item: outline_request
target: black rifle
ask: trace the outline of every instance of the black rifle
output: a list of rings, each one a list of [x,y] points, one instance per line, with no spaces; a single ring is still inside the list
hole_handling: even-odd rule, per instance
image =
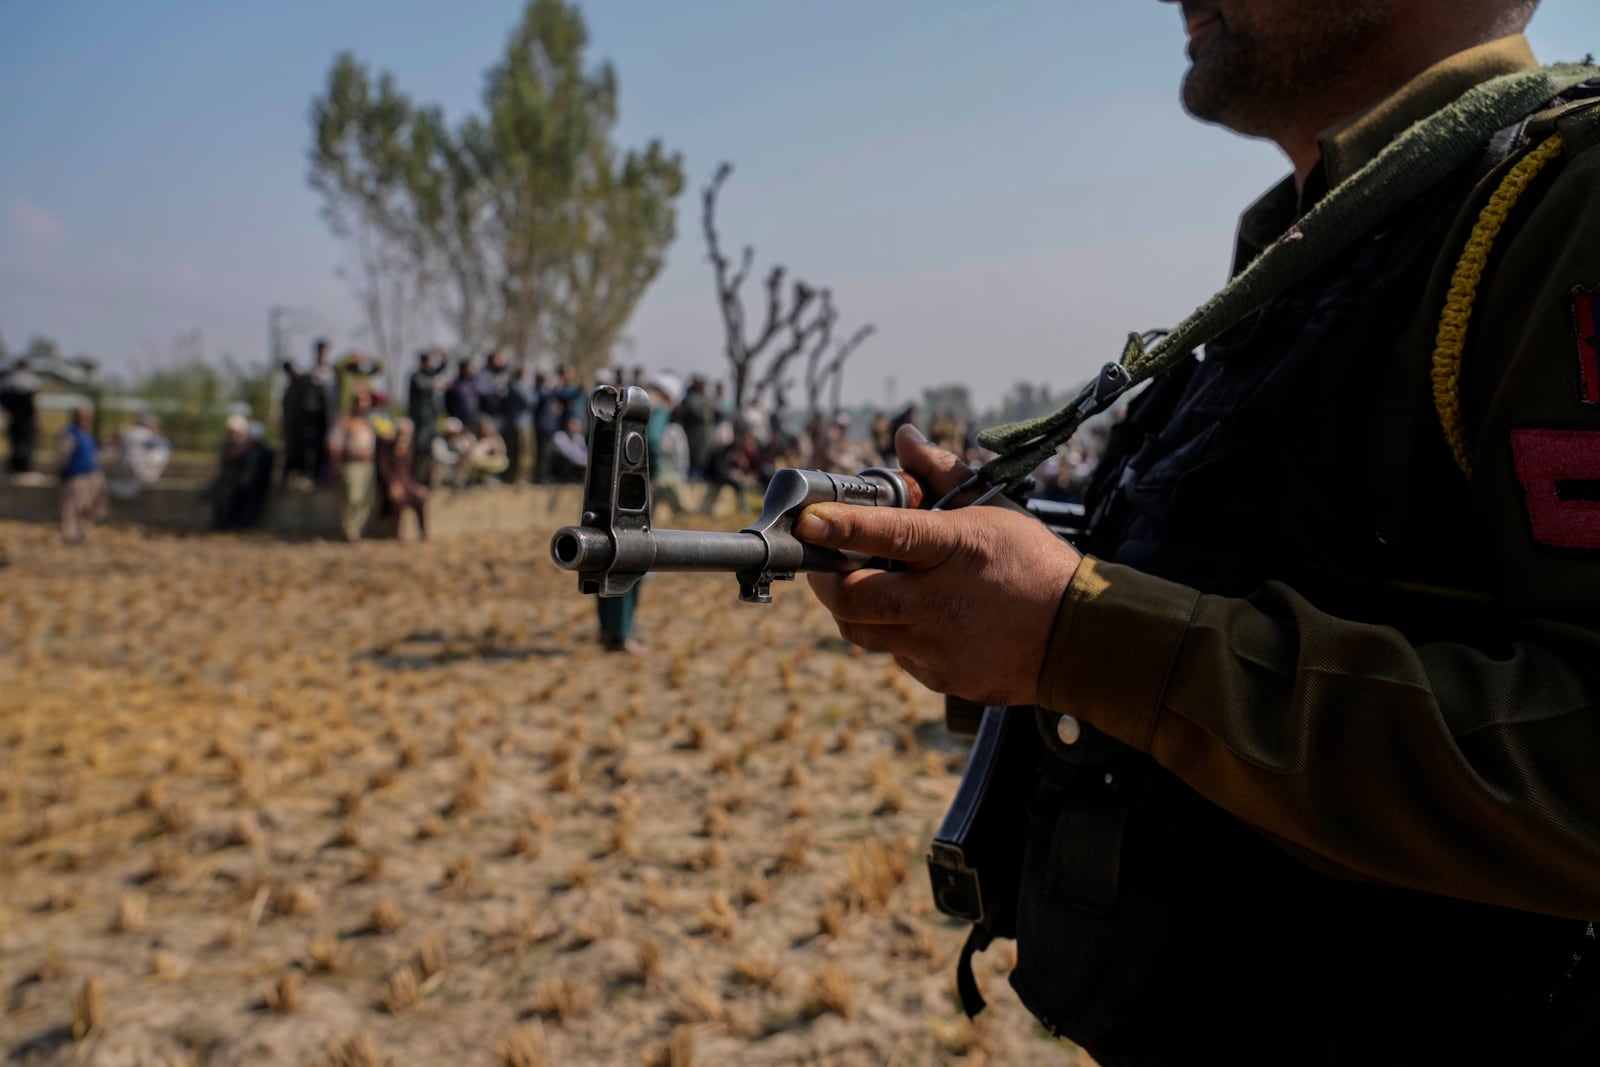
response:
[[[852,476],[807,469],[778,470],[766,489],[761,516],[739,532],[693,531],[653,528],[651,517],[652,497],[646,431],[651,408],[647,392],[637,387],[599,386],[590,396],[591,427],[580,525],[563,527],[552,536],[551,555],[558,567],[579,573],[579,592],[605,597],[623,595],[650,571],[692,571],[734,573],[739,580],[741,601],[769,604],[772,581],[793,579],[799,571],[851,571],[871,563],[866,555],[816,547],[793,537],[793,522],[807,505],[829,502],[868,506],[921,507],[925,496],[919,483],[905,472],[874,466]],[[1029,499],[1027,509],[1061,536],[1076,534],[1084,516],[1081,506]],[[970,736],[976,732],[976,721],[954,732]]]
[[[694,571],[734,573],[744,602],[771,603],[771,582],[792,579],[801,571],[849,572],[868,564],[868,556],[809,545],[793,536],[793,523],[805,506],[831,501],[866,506],[919,507],[923,500],[920,485],[906,473],[870,467],[853,476],[801,469],[780,469],[768,485],[761,516],[739,532],[691,531],[653,528],[651,517],[652,500],[646,431],[651,405],[645,389],[600,386],[590,396],[591,425],[581,524],[557,529],[550,546],[556,565],[578,573],[580,592],[602,596],[622,596],[650,571]]]

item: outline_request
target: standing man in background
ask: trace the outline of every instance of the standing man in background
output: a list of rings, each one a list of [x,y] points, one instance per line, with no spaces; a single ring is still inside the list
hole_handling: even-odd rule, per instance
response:
[[[522,463],[522,452],[518,425],[523,409],[521,396],[514,387],[513,373],[507,352],[496,349],[487,356],[484,369],[479,380],[480,416],[491,419],[495,430],[505,445],[506,466],[499,474],[500,481],[515,482]]]
[[[705,378],[695,374],[690,380],[684,398],[675,411],[675,417],[684,430],[688,448],[688,478],[698,480],[702,477],[714,443],[716,412],[707,391]]]
[[[41,387],[40,378],[31,370],[27,358],[20,358],[0,379],[0,410],[5,413],[7,423],[8,469],[13,474],[28,473],[32,468],[32,458],[37,438],[36,396]]]
[[[98,445],[93,432],[95,410],[86,404],[73,409],[70,422],[61,437],[57,455],[60,509],[60,527],[63,538],[68,544],[80,544],[85,540],[88,526],[105,514],[105,484],[100,462]]]
[[[375,356],[358,350],[349,352],[335,364],[334,369],[337,381],[336,410],[342,413],[349,411],[357,393],[364,391],[369,394],[369,400],[375,395],[384,391],[380,378],[386,368],[383,361]]]
[[[538,391],[535,383],[532,369],[526,365],[518,365],[511,378],[507,409],[508,437],[516,441],[515,449],[518,459],[511,467],[510,482],[521,480],[525,468],[529,481],[533,479],[535,459],[531,454],[534,445],[532,425]]]
[[[347,542],[359,541],[376,502],[375,466],[377,435],[368,418],[372,405],[371,394],[362,388],[354,394],[349,412],[342,415],[329,436],[329,450],[334,472],[341,490],[341,529]]]
[[[541,391],[535,416],[535,427],[538,438],[538,451],[535,481],[545,483],[568,480],[562,470],[564,461],[562,448],[556,441],[557,436],[566,434],[569,420],[575,415],[582,417],[581,406],[584,394],[576,379],[575,371],[571,366],[563,365],[558,368],[555,381]]]
[[[480,408],[479,388],[475,366],[471,357],[463,357],[458,360],[456,377],[445,391],[444,403],[447,416],[458,420],[470,430],[479,424]]]
[[[439,417],[439,379],[445,368],[443,356],[425,350],[418,356],[418,367],[411,375],[408,383],[407,416],[413,425],[412,477],[423,486],[431,482],[432,442],[437,434]]]
[[[299,372],[292,361],[286,360],[280,365],[285,377],[285,386],[280,403],[281,413],[280,427],[284,446],[284,460],[281,477],[284,485],[290,485],[297,476],[306,480],[308,484],[315,476],[314,458],[315,452],[307,438],[306,421],[306,391],[314,387],[308,376]]]
[[[339,413],[339,380],[329,358],[329,341],[318,338],[313,345],[313,363],[306,374],[308,388],[303,395],[302,413],[304,418],[302,431],[311,451],[311,475],[317,485],[329,484],[332,476],[328,455],[328,435]]]

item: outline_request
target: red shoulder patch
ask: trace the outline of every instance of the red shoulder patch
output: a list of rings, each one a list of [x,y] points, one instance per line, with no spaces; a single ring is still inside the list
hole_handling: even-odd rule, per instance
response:
[[[1578,348],[1580,397],[1585,404],[1600,405],[1600,287],[1586,289],[1580,286],[1572,290],[1573,316]]]
[[[1512,429],[1510,437],[1516,474],[1522,488],[1534,540],[1546,546],[1570,549],[1600,550],[1600,431],[1541,429]]]

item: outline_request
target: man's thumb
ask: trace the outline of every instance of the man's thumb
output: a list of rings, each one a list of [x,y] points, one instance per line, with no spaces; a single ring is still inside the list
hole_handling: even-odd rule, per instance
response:
[[[967,480],[973,472],[957,456],[929,442],[916,426],[907,423],[896,433],[895,444],[897,457],[903,469],[918,479],[930,496],[930,504]]]

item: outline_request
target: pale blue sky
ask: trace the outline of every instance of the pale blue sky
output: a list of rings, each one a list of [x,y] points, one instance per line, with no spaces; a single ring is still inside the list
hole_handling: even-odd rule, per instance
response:
[[[880,331],[851,365],[850,392],[878,402],[944,381],[968,381],[985,404],[1021,378],[1067,385],[1117,353],[1126,331],[1171,324],[1222,282],[1236,212],[1286,169],[1275,149],[1192,123],[1175,103],[1185,44],[1176,9],[1152,0],[819,0],[803,5],[747,0],[589,0],[592,55],[614,61],[622,79],[622,143],[658,136],[684,153],[690,179],[669,264],[632,321],[627,362],[720,373],[720,327],[699,231],[698,190],[721,159],[737,165],[721,206],[723,236],[834,290],[847,329],[870,319]],[[202,329],[207,350],[251,362],[266,358],[268,306],[296,309],[298,356],[313,330],[344,346],[362,342],[360,319],[336,268],[342,257],[304,180],[308,103],[341,48],[395,74],[405,92],[458,114],[473,106],[520,2],[102,2],[0,0],[0,332],[13,348],[40,332],[119,367],[161,360],[180,331]],[[1600,44],[1593,0],[1545,0],[1530,35],[1543,59],[1574,58]]]

